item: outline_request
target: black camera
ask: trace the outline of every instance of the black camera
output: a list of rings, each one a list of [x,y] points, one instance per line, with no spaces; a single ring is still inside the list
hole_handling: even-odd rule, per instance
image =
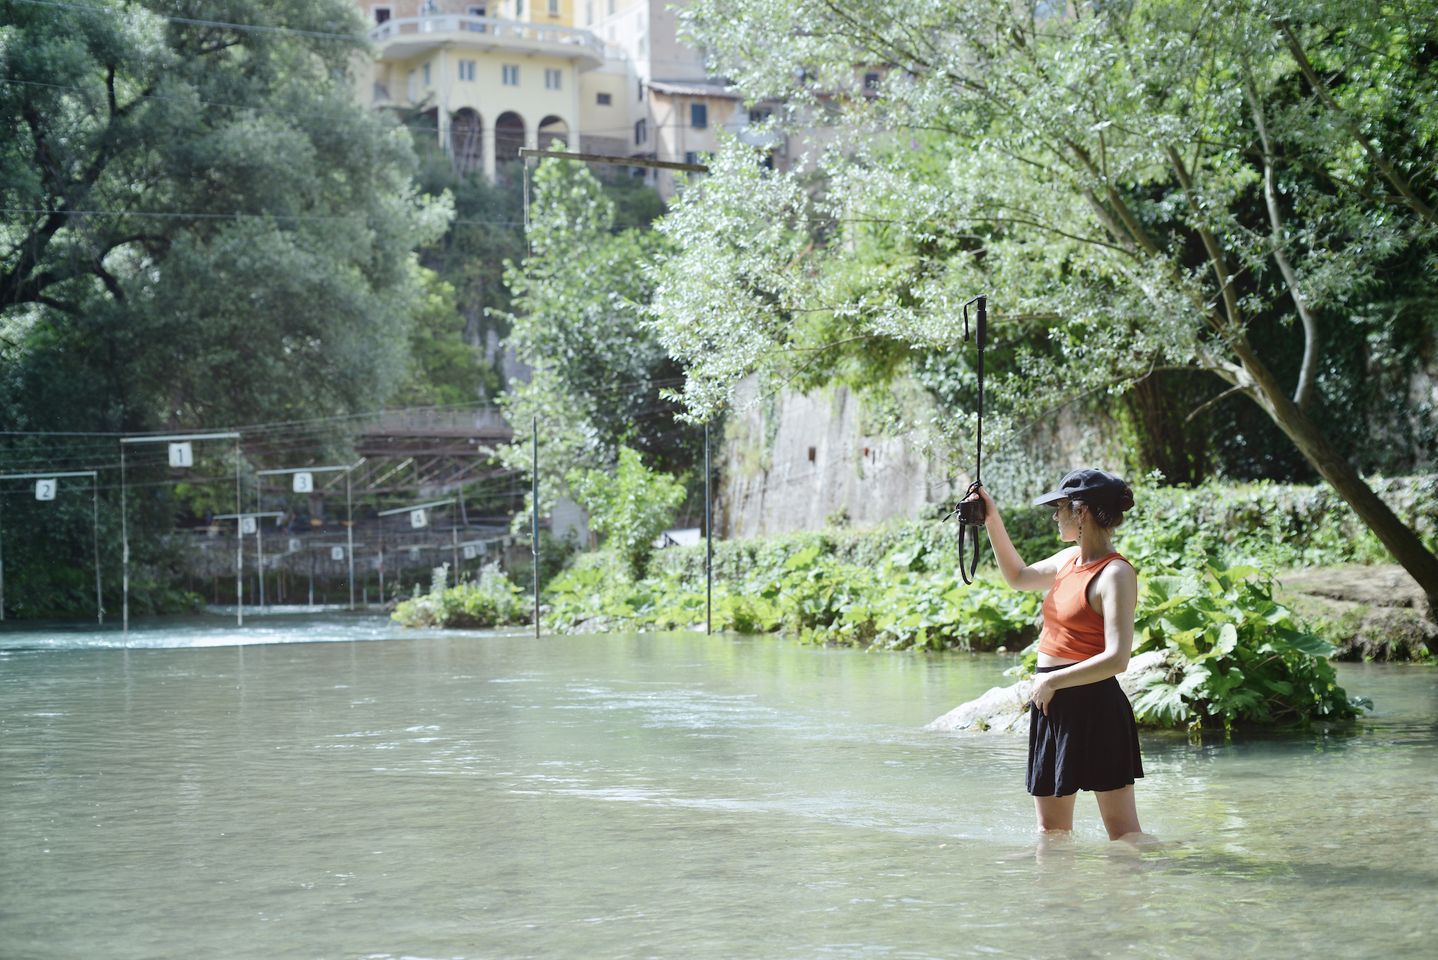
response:
[[[985,503],[980,499],[960,501],[955,507],[954,515],[961,524],[973,526],[984,526],[986,519],[986,510]]]
[[[980,484],[976,482],[969,486],[962,500],[957,503],[951,515],[955,517],[962,525],[975,526],[984,526],[986,518],[986,507],[984,501],[975,495]]]

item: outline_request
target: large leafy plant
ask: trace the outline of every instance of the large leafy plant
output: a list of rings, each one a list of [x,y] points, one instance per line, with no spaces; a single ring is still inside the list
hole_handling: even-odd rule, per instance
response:
[[[1163,726],[1187,725],[1194,732],[1206,726],[1221,726],[1228,732],[1236,724],[1287,724],[1352,719],[1359,709],[1338,684],[1329,657],[1335,648],[1300,626],[1289,609],[1274,599],[1272,578],[1253,567],[1220,568],[1212,565],[1180,574],[1145,577],[1141,581],[1136,651],[1166,650],[1169,669],[1142,689],[1133,704],[1140,722]]]

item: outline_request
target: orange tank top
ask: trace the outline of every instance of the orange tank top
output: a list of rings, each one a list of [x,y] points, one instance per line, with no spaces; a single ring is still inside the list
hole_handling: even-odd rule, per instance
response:
[[[1039,653],[1070,660],[1085,660],[1105,651],[1103,616],[1093,610],[1087,599],[1087,589],[1092,580],[1112,561],[1126,559],[1116,552],[1084,564],[1078,564],[1078,555],[1077,550],[1059,572],[1042,605],[1043,625],[1039,642]]]

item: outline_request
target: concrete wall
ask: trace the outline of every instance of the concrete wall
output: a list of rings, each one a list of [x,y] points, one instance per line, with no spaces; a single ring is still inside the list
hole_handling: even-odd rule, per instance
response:
[[[868,525],[894,518],[917,518],[967,484],[965,478],[948,476],[944,467],[913,438],[881,436],[865,424],[863,403],[846,387],[830,387],[806,395],[782,394],[767,403],[758,400],[758,387],[752,379],[740,386],[719,459],[721,473],[715,529],[727,538],[823,527],[841,510],[854,525]]]

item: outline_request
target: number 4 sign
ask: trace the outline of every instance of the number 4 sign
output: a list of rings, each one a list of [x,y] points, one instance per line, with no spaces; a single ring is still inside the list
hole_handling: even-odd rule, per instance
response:
[[[35,499],[38,501],[50,501],[55,499],[58,486],[58,480],[54,478],[37,479],[35,486]]]

